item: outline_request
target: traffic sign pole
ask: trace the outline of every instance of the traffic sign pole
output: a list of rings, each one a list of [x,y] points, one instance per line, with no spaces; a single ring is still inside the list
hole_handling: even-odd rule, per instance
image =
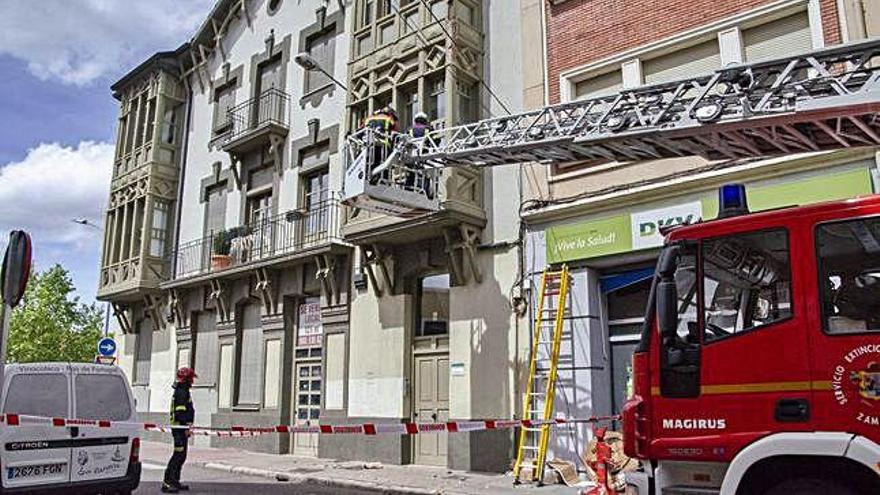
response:
[[[5,381],[5,368],[7,356],[7,343],[9,332],[9,328],[12,311],[12,307],[8,305],[6,301],[3,301],[0,305],[0,398],[2,398],[4,379]]]
[[[5,370],[7,354],[7,344],[10,322],[13,308],[17,306],[23,297],[30,275],[32,256],[32,243],[29,235],[23,231],[18,230],[9,232],[9,240],[2,262],[2,269],[0,269],[0,318],[0,398],[2,398],[2,388],[5,381]]]

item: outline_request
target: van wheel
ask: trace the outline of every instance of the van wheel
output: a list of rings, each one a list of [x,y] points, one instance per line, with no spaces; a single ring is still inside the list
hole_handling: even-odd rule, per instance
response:
[[[786,480],[776,485],[765,491],[763,495],[826,495],[830,494],[839,495],[861,495],[848,486],[842,485],[834,481],[818,478],[800,478],[794,479]]]

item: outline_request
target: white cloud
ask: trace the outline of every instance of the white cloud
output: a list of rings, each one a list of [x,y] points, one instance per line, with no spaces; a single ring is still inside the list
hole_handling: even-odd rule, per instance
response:
[[[24,229],[31,234],[35,244],[56,251],[56,254],[78,252],[92,256],[101,247],[102,234],[99,229],[73,223],[73,218],[86,218],[98,226],[102,225],[103,214],[108,199],[114,149],[111,143],[80,142],[77,148],[45,143],[29,150],[23,161],[10,163],[0,168],[0,230],[3,234],[12,229]]]
[[[6,54],[25,61],[33,74],[43,80],[56,79],[68,84],[85,85],[103,76],[117,77],[156,51],[172,50],[187,40],[209,13],[212,0],[4,0],[0,6],[0,55]]]

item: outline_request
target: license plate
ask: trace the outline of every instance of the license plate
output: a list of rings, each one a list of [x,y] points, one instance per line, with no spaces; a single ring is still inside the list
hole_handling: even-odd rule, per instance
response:
[[[67,463],[53,463],[51,464],[32,465],[22,466],[7,467],[7,479],[17,479],[29,477],[37,477],[57,475],[63,473]]]

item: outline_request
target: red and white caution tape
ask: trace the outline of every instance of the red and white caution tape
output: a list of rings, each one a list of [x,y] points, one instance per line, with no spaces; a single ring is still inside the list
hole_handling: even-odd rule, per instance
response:
[[[221,436],[251,436],[276,433],[352,434],[374,435],[383,434],[411,435],[433,433],[450,433],[546,426],[553,427],[576,424],[608,422],[619,419],[619,416],[597,416],[581,419],[527,420],[478,420],[424,423],[409,422],[401,423],[369,423],[336,425],[326,424],[314,425],[310,424],[284,425],[265,427],[233,426],[225,428],[194,426],[169,425],[101,420],[89,420],[47,417],[13,414],[0,415],[0,425],[15,427],[21,426],[86,427],[109,428],[116,426],[135,427],[150,431],[170,432],[175,429],[188,429],[198,435]]]

